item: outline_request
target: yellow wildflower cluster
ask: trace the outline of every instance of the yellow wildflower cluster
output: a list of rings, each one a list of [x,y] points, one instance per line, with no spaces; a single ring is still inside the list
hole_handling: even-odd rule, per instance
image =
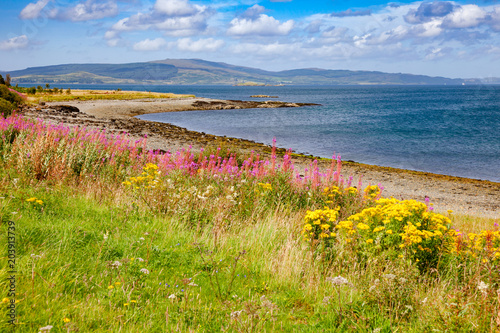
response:
[[[43,205],[43,201],[39,199],[35,198],[37,197],[33,197],[25,200],[28,202],[33,202],[40,205]]]
[[[303,238],[307,241],[319,239],[324,239],[333,237],[337,236],[332,231],[338,217],[339,208],[331,209],[326,206],[323,210],[307,211],[304,220],[304,224],[302,232]]]
[[[469,233],[465,235],[460,232],[453,230],[454,246],[453,244],[452,252],[463,257],[473,258],[482,257],[484,262],[493,262],[498,263],[500,260],[500,230],[486,230],[479,233]]]
[[[151,163],[147,163],[143,168],[143,172],[142,172],[141,176],[135,177],[130,177],[128,181],[122,183],[127,186],[131,186],[136,189],[143,187],[147,189],[155,187],[158,182],[157,178],[160,173],[157,165]]]
[[[365,195],[365,198],[374,200],[379,199],[381,194],[381,190],[379,186],[375,185],[369,185],[371,186],[367,186],[364,191]]]
[[[259,185],[263,190],[267,190],[272,191],[272,185],[268,183],[258,183],[258,187]]]

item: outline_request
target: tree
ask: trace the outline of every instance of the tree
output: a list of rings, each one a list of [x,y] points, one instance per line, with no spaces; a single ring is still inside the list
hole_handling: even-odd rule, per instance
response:
[[[46,89],[49,89],[50,88],[50,84],[46,83],[45,85]]]
[[[0,84],[5,85],[5,81],[2,75],[0,75]]]
[[[6,74],[5,85],[10,86],[11,86],[11,78],[10,74]]]

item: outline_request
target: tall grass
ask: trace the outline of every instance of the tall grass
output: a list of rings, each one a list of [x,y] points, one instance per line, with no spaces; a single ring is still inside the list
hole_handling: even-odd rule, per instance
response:
[[[30,333],[50,324],[54,331],[156,331],[201,332],[230,331],[241,332],[302,331],[306,332],[477,331],[497,331],[500,320],[499,313],[497,254],[498,232],[490,219],[487,231],[464,235],[452,227],[467,220],[433,213],[425,203],[384,200],[379,186],[368,186],[364,192],[361,183],[340,177],[341,159],[333,159],[331,168],[323,172],[313,162],[303,177],[296,175],[289,153],[279,159],[274,151],[269,159],[263,160],[256,154],[242,156],[221,150],[195,153],[189,149],[161,154],[145,150],[145,142],[85,129],[51,125],[14,116],[0,120],[0,214],[2,234],[7,234],[7,221],[15,221],[17,236],[17,330]],[[404,241],[415,233],[428,231],[441,224],[443,239],[434,231],[428,242]],[[417,246],[432,247],[429,252],[439,261],[425,267],[418,263],[427,260]],[[306,224],[320,225],[312,235]],[[2,259],[2,274],[7,274],[7,262]],[[9,324],[2,320],[2,330],[8,330]],[[8,283],[2,279],[3,291]],[[388,235],[389,226],[395,231]]]

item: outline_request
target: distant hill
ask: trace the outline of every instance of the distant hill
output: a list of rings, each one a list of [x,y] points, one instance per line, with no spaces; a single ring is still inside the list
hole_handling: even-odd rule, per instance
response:
[[[346,85],[452,85],[482,83],[478,80],[473,79],[469,80],[396,73],[388,73],[373,71],[328,70],[315,68],[297,69],[273,72],[260,69],[207,61],[198,59],[167,59],[156,61],[139,63],[119,64],[69,64],[28,68],[10,72],[13,83],[34,84],[48,83],[59,84],[149,84],[184,84],[188,85],[199,84],[230,85]],[[499,79],[490,79],[491,83],[500,83]],[[8,72],[0,72],[3,76]]]

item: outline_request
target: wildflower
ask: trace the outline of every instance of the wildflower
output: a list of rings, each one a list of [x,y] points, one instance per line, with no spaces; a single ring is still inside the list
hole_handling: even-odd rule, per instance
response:
[[[131,304],[129,303],[124,303],[124,306],[129,306]]]
[[[191,286],[199,286],[193,282],[192,282],[187,285]]]
[[[485,295],[486,295],[487,291],[488,287],[489,288],[488,284],[484,283],[486,282],[480,281],[480,283],[479,283],[477,288]]]
[[[144,259],[143,259],[139,257],[135,259],[140,262],[144,262]]]
[[[114,261],[111,265],[112,268],[117,268],[121,266],[122,264],[122,263],[118,261]]]
[[[396,278],[396,275],[392,274],[385,274],[381,277],[391,280],[392,280]]]
[[[333,277],[328,277],[325,279],[335,285],[339,285],[350,284],[348,280],[345,278],[341,276],[339,276],[332,278]]]
[[[358,230],[365,230],[370,229],[370,228],[367,224],[363,223],[358,223],[356,227],[357,227]]]
[[[231,313],[230,315],[232,319],[237,319],[244,310],[241,310],[232,312]]]
[[[39,259],[42,257],[39,255],[31,254],[32,259],[35,260]]]
[[[373,239],[369,239],[367,240],[366,241],[367,244],[371,244],[375,241]]]
[[[146,275],[150,273],[150,271],[145,268],[143,268],[139,271],[142,273],[146,274]]]
[[[41,200],[36,200],[36,203],[40,205],[43,205],[43,201]]]
[[[107,241],[108,237],[108,234],[104,234],[103,237],[104,241]]]
[[[119,286],[121,283],[122,282],[115,282],[115,285]]]
[[[112,289],[115,287],[112,285],[110,285],[109,284],[108,289]]]
[[[130,303],[137,303],[137,301],[135,300],[131,300]]]
[[[2,301],[2,303],[9,303],[10,300],[7,298],[3,298]]]
[[[325,296],[322,301],[323,305],[327,305],[331,302],[330,301],[331,296]]]
[[[52,325],[49,325],[39,328],[39,331],[42,332],[49,332],[53,327]]]
[[[167,297],[170,299],[175,299],[176,297],[176,295],[175,294],[171,294],[171,295]]]
[[[28,202],[35,202],[37,199],[35,197],[33,197],[25,200]]]
[[[64,319],[63,317],[63,321],[66,323],[69,323],[71,320],[69,318],[65,317]]]

